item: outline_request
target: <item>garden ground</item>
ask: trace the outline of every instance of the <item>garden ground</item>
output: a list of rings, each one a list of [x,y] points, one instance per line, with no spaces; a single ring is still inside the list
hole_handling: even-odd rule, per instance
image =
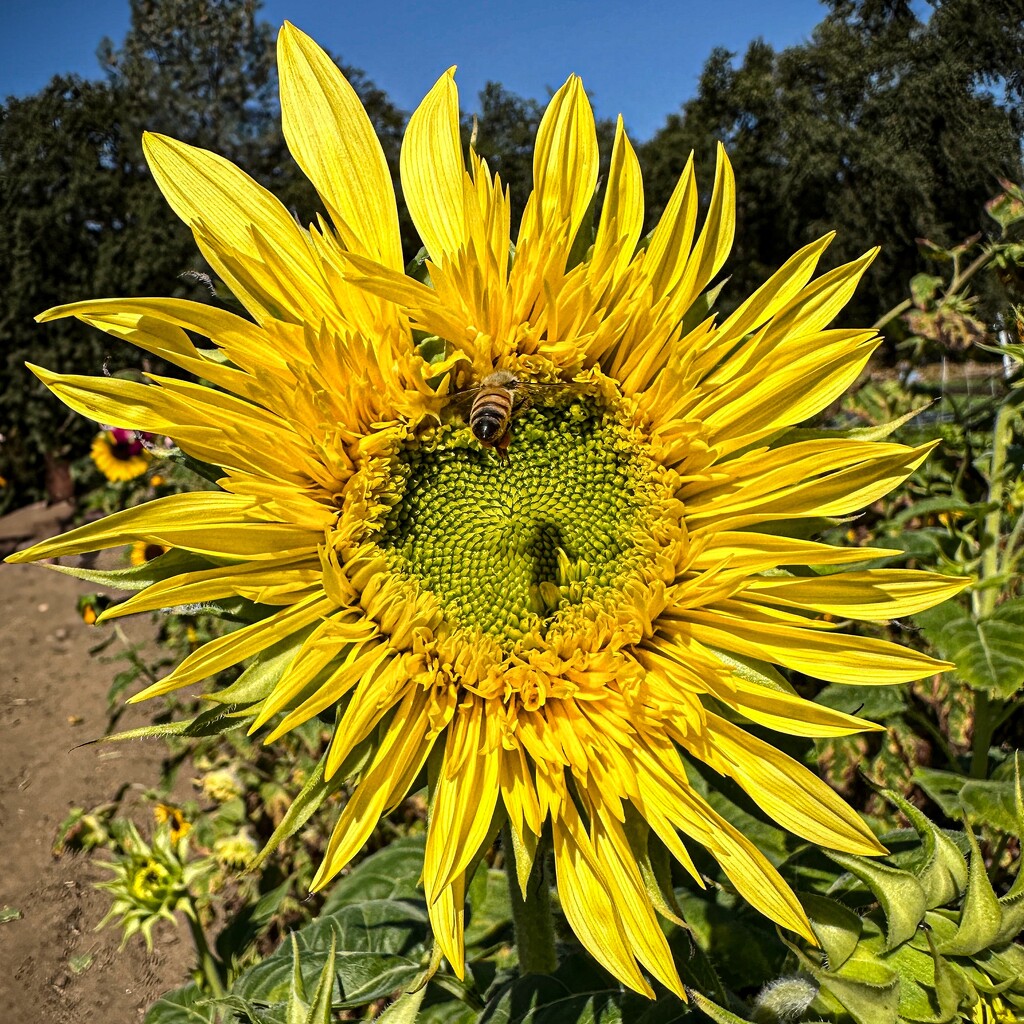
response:
[[[151,955],[137,934],[119,951],[121,932],[115,924],[93,931],[110,906],[107,896],[92,885],[111,876],[82,854],[52,852],[60,825],[73,807],[92,808],[121,796],[121,809],[149,833],[152,809],[140,798],[145,789],[158,785],[165,748],[159,740],[75,747],[102,734],[107,726],[107,692],[121,663],[107,664],[88,653],[104,634],[84,624],[76,611],[77,596],[97,588],[65,575],[32,565],[0,565],[0,781],[0,1018],[20,1024],[133,1024],[161,993],[187,983],[193,948],[186,928],[159,923],[154,931],[154,951]],[[0,519],[0,555],[58,531],[65,509],[37,506]],[[148,616],[126,620],[123,630],[134,643],[152,638],[153,628]],[[149,711],[132,708],[117,723],[121,729],[147,724]],[[178,779],[179,799],[187,794],[189,782],[186,771]]]

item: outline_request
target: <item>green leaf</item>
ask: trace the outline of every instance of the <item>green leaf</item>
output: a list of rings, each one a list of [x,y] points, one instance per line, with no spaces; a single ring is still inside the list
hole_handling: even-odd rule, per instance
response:
[[[193,983],[163,995],[152,1004],[146,1014],[143,1024],[214,1024],[217,1020],[217,1008],[215,1003]]]
[[[351,872],[333,884],[321,914],[329,914],[351,905],[358,905],[365,900],[422,900],[418,882],[423,866],[425,843],[424,837],[409,837],[396,841],[362,862]]]
[[[655,1001],[625,990],[586,954],[568,956],[552,975],[528,975],[513,981],[495,995],[480,1018],[480,1024],[678,1024],[691,1014],[690,1008],[674,996],[662,992]]]
[[[489,868],[485,862],[481,862],[473,877],[467,892],[469,911],[465,931],[465,943],[467,951],[467,959],[473,959],[470,949],[491,945],[506,931],[511,939],[512,915],[508,879],[506,871]]]
[[[684,983],[689,987],[696,987],[721,1003],[726,1000],[724,988],[745,989],[767,983],[780,973],[784,951],[780,946],[777,929],[772,923],[755,912],[740,898],[715,886],[701,893],[685,886],[675,889],[675,897],[683,913],[687,928],[669,928],[669,941]]]
[[[333,783],[326,782],[323,777],[327,754],[326,750],[310,773],[302,789],[289,806],[287,812],[255,859],[252,865],[253,870],[260,867],[281,842],[295,834],[306,822],[319,807],[327,796],[340,785],[337,775]]]
[[[926,863],[915,874],[925,891],[930,909],[950,904],[964,892],[968,879],[968,865],[962,853],[950,836],[941,830],[916,807],[900,794],[892,790],[883,790],[882,795],[905,815],[921,839]]]
[[[920,272],[911,279],[910,284],[911,295],[915,305],[923,309],[935,296],[939,288],[944,284],[941,277]]]
[[[988,878],[982,856],[972,829],[967,828],[966,833],[971,849],[967,889],[957,933],[938,947],[940,953],[949,956],[972,956],[989,948],[1000,933],[1002,920],[1002,911],[997,897]]]
[[[883,723],[903,713],[907,706],[907,688],[903,686],[889,686],[830,684],[817,694],[815,702],[830,708],[859,716],[874,722]]]
[[[731,669],[736,675],[745,680],[765,687],[769,689],[792,694],[797,693],[793,687],[774,666],[762,661],[712,647],[716,657]]]
[[[307,1012],[301,1017],[296,1017],[295,1024],[331,1024],[332,1012],[332,999],[335,981],[335,967],[336,945],[332,938],[331,949],[320,975],[317,986]],[[294,953],[294,972],[298,983],[301,975],[297,945],[293,939]],[[289,1011],[292,1005],[290,1000]]]
[[[720,293],[730,278],[726,277],[717,284],[697,298],[687,310],[682,319],[679,329],[679,336],[684,336],[691,331],[711,315]]]
[[[937,803],[947,817],[963,820],[965,812],[967,824],[978,827],[989,827],[1010,835],[1018,835],[1018,825],[1015,806],[1015,783],[1008,779],[975,780],[966,778],[955,772],[919,767],[914,770],[913,779],[929,797]]]
[[[275,914],[291,887],[293,880],[289,877],[278,886],[263,895],[254,903],[246,903],[216,938],[216,951],[225,964],[240,959],[250,945]]]
[[[939,1009],[939,1016],[944,1021],[953,1019],[962,1005],[968,1005],[971,987],[967,977],[959,966],[947,960],[938,953],[931,935],[927,934],[934,965],[934,990]]]
[[[692,991],[688,993],[692,1003],[716,1024],[750,1024],[745,1019],[719,1005],[699,992]]]
[[[427,912],[422,902],[368,899],[360,903],[345,906],[332,913],[321,913],[317,919],[294,933],[299,952],[301,977],[307,990],[314,989],[331,955],[332,942],[336,943],[334,963],[342,999],[334,1006],[359,1007],[410,986],[421,975],[429,954]],[[242,998],[270,1003],[285,1002],[292,987],[292,966],[290,949],[280,948],[270,956],[247,971],[236,981],[233,992]]]
[[[838,974],[812,968],[811,973],[820,984],[823,991],[814,1005],[822,1001],[822,994],[827,994],[841,1007],[847,1011],[856,1024],[897,1024],[900,999],[900,979],[894,970],[876,961],[849,960]]]
[[[999,983],[1011,980],[1019,985],[1024,976],[1024,945],[1017,943],[1012,943],[1000,949],[989,951],[973,958],[975,964],[979,967],[992,979]]]
[[[911,520],[931,516],[937,516],[949,513],[958,513],[961,518],[966,519],[978,518],[990,509],[986,503],[969,503],[952,496],[941,496],[928,498],[914,502],[893,516],[889,521],[892,527],[901,528]]]
[[[808,916],[813,931],[828,959],[828,968],[833,971],[838,970],[855,951],[862,932],[862,921],[859,915],[834,899],[810,893],[799,893],[798,897]]]
[[[681,909],[675,901],[671,879],[671,854],[643,817],[632,806],[626,805],[624,826],[627,840],[640,872],[646,890],[657,913],[664,918],[680,926],[685,926]]]
[[[803,441],[825,439],[852,439],[864,441],[883,441],[916,417],[929,406],[925,405],[914,409],[888,422],[861,427],[857,427],[840,430],[809,427],[805,428],[794,428],[785,432],[781,437],[788,443]]]
[[[481,1012],[460,999],[452,998],[447,998],[442,1001],[430,1001],[435,993],[429,992],[428,997],[421,1009],[416,1020],[416,1024],[477,1024]]]
[[[271,691],[286,669],[294,659],[304,641],[315,628],[314,624],[288,636],[255,656],[251,664],[247,666],[235,682],[224,688],[204,695],[205,699],[221,703],[251,704],[264,699]]]
[[[219,486],[219,481],[223,479],[226,475],[223,468],[201,461],[186,453],[177,447],[165,448],[154,446],[150,449],[151,454],[168,459],[195,474],[202,479]]]
[[[879,862],[835,851],[825,851],[830,858],[868,885],[885,912],[887,929],[886,950],[892,950],[913,936],[925,915],[927,900],[925,892],[919,881],[910,873]]]
[[[175,549],[166,552],[140,565],[116,570],[99,570],[67,565],[46,563],[48,568],[101,586],[128,591],[142,590],[154,583],[184,573],[209,569],[215,564],[209,559],[190,552]]]
[[[571,246],[566,262],[566,272],[584,262],[587,258],[596,239],[596,222],[595,213],[597,208],[599,189],[595,189]]]
[[[182,721],[163,723],[135,728],[89,740],[79,746],[161,736],[188,736],[193,737],[219,735],[242,727],[245,723],[245,719],[230,717],[231,713],[240,709],[234,705],[224,706],[219,705],[203,712],[194,718]]]
[[[946,604],[915,616],[914,620],[943,657],[954,662],[958,673],[972,688],[981,689],[1002,700],[1010,700],[1024,685],[1024,598],[1003,602],[990,616],[978,621],[957,605]]]
[[[930,946],[922,951],[914,945],[905,944],[886,960],[886,964],[896,972],[900,980],[899,991],[899,1011],[901,1019],[928,1024],[952,1024],[951,1014],[943,1008],[937,993],[935,956]]]
[[[419,1011],[426,989],[425,984],[413,990],[405,992],[385,1009],[383,1013],[376,1019],[376,1024],[417,1024]]]
[[[426,267],[426,263],[429,259],[429,255],[425,247],[421,246],[417,253],[409,260],[405,267],[405,274],[425,284],[428,275]]]

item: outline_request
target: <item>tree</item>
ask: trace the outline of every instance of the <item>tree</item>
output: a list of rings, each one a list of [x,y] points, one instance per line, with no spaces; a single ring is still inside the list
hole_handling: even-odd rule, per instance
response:
[[[94,82],[59,76],[34,97],[8,100],[0,109],[0,258],[8,272],[0,283],[0,435],[0,475],[8,482],[0,494],[0,510],[43,494],[45,469],[85,454],[96,425],[63,410],[24,369],[26,359],[66,372],[93,372],[102,365],[130,372],[148,360],[157,370],[175,372],[94,330],[69,319],[38,327],[32,317],[52,305],[82,299],[122,295],[175,295],[210,300],[208,288],[190,271],[207,272],[190,233],[165,203],[149,174],[141,148],[142,133],[150,129],[217,152],[238,164],[282,199],[304,222],[312,221],[320,204],[314,191],[289,156],[280,128],[273,28],[257,20],[258,4],[252,0],[215,0],[199,5],[179,0],[132,0],[132,26],[119,49],[104,39],[98,52],[106,80]],[[344,69],[365,103],[395,172],[405,116],[358,69]],[[406,220],[404,236],[412,248],[412,232]],[[222,289],[217,301],[230,300]]]
[[[776,53],[761,40],[751,44],[738,66],[732,54],[718,49],[705,65],[697,94],[643,149],[641,157],[652,192],[651,217],[658,216],[691,148],[696,151],[702,186],[710,186],[714,139],[723,139],[736,166],[739,192],[737,245],[729,291],[747,293],[800,246],[834,227],[839,233],[828,257],[834,262],[846,261],[877,244],[884,246],[847,316],[869,323],[904,296],[910,279],[921,267],[915,239],[923,236],[949,246],[980,227],[982,203],[997,190],[997,178],[1020,176],[1020,127],[1008,87],[1004,98],[984,85],[1007,81],[1010,47],[993,27],[989,34],[968,45],[962,12],[973,0],[939,3],[929,21],[920,20],[905,0],[836,0],[808,43]],[[1019,18],[1002,29],[1020,45],[1024,32]]]

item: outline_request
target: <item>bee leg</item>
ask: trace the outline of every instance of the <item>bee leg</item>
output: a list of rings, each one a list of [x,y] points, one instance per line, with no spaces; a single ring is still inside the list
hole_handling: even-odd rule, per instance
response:
[[[495,445],[493,449],[499,462],[506,465],[510,460],[508,451],[511,441],[511,432],[509,429]]]

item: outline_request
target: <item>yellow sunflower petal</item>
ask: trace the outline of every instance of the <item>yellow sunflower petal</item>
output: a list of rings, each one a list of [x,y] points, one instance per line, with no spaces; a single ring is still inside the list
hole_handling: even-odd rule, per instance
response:
[[[428,904],[428,913],[435,940],[458,978],[465,979],[465,953],[464,932],[466,880],[464,875],[460,875],[438,895],[436,899]]]
[[[724,719],[710,714],[708,723],[715,736],[716,753],[721,759],[716,769],[734,779],[771,817],[785,828],[815,844],[859,855],[877,855],[886,851],[857,813],[823,782],[802,765],[767,743],[742,731]]]
[[[593,113],[580,79],[573,74],[552,98],[539,125],[533,163],[534,195],[520,233],[520,243],[528,239],[531,245],[538,244],[541,236],[567,244],[572,241],[589,206],[597,184],[599,158]]]
[[[317,891],[339,872],[365,843],[383,813],[404,796],[424,764],[434,742],[426,716],[428,700],[423,690],[417,688],[410,691],[397,709],[393,719],[370,765],[352,794],[333,831],[323,861],[310,886],[311,891]]]
[[[949,670],[952,665],[890,642],[876,639],[752,621],[742,615],[742,606],[738,606],[734,615],[715,611],[688,610],[677,614],[686,617],[663,625],[665,631],[683,638],[691,636],[701,643],[745,656],[764,659],[824,680],[843,683],[888,685],[907,682]]]
[[[631,261],[642,230],[644,211],[644,199],[639,161],[625,133],[621,115],[617,122],[607,189],[595,238],[593,259],[598,264],[610,258],[619,275]]]
[[[640,972],[633,954],[626,942],[625,931],[614,900],[603,878],[599,862],[571,801],[565,801],[560,818],[553,826],[555,867],[561,906],[569,923],[585,946],[605,968],[632,988],[653,998],[653,990]]]
[[[331,603],[320,594],[314,594],[262,620],[212,640],[189,655],[169,674],[130,698],[132,703],[151,698],[203,680],[217,673],[261,652],[328,615],[332,610]]]
[[[497,724],[487,718],[483,701],[475,701],[454,720],[448,737],[444,760],[444,769],[436,780],[430,826],[428,830],[423,873],[428,904],[458,876],[462,875],[476,856],[489,830],[499,792],[500,756],[495,748],[498,738]]]
[[[412,218],[431,257],[436,261],[458,251],[465,244],[466,230],[463,200],[465,167],[459,128],[458,94],[452,67],[440,78],[410,118],[401,152],[401,170],[404,195]]]
[[[735,181],[732,168],[723,146],[719,144],[717,150],[717,161],[715,181],[710,204],[703,228],[691,254],[681,279],[675,289],[674,303],[681,312],[687,310],[692,302],[707,286],[722,267],[731,248],[735,233]]]
[[[403,259],[392,178],[382,148],[358,96],[329,56],[302,32],[286,21],[278,37],[278,60],[281,94],[282,127],[290,150],[323,199],[344,247],[393,268],[402,269]]]
[[[187,225],[204,228],[198,240],[205,257],[259,321],[268,316],[316,324],[334,305],[306,236],[285,207],[239,168],[215,154],[148,132],[143,139],[144,151],[153,175],[171,207]],[[251,261],[247,274],[236,265],[233,273],[222,257],[236,252]],[[300,285],[296,290],[286,290],[274,270]]]
[[[915,614],[944,601],[963,590],[971,581],[923,571],[879,569],[835,574],[814,578],[792,578],[772,577],[752,580],[744,589],[744,596],[784,607],[808,609],[823,614],[873,621],[881,621]]]

